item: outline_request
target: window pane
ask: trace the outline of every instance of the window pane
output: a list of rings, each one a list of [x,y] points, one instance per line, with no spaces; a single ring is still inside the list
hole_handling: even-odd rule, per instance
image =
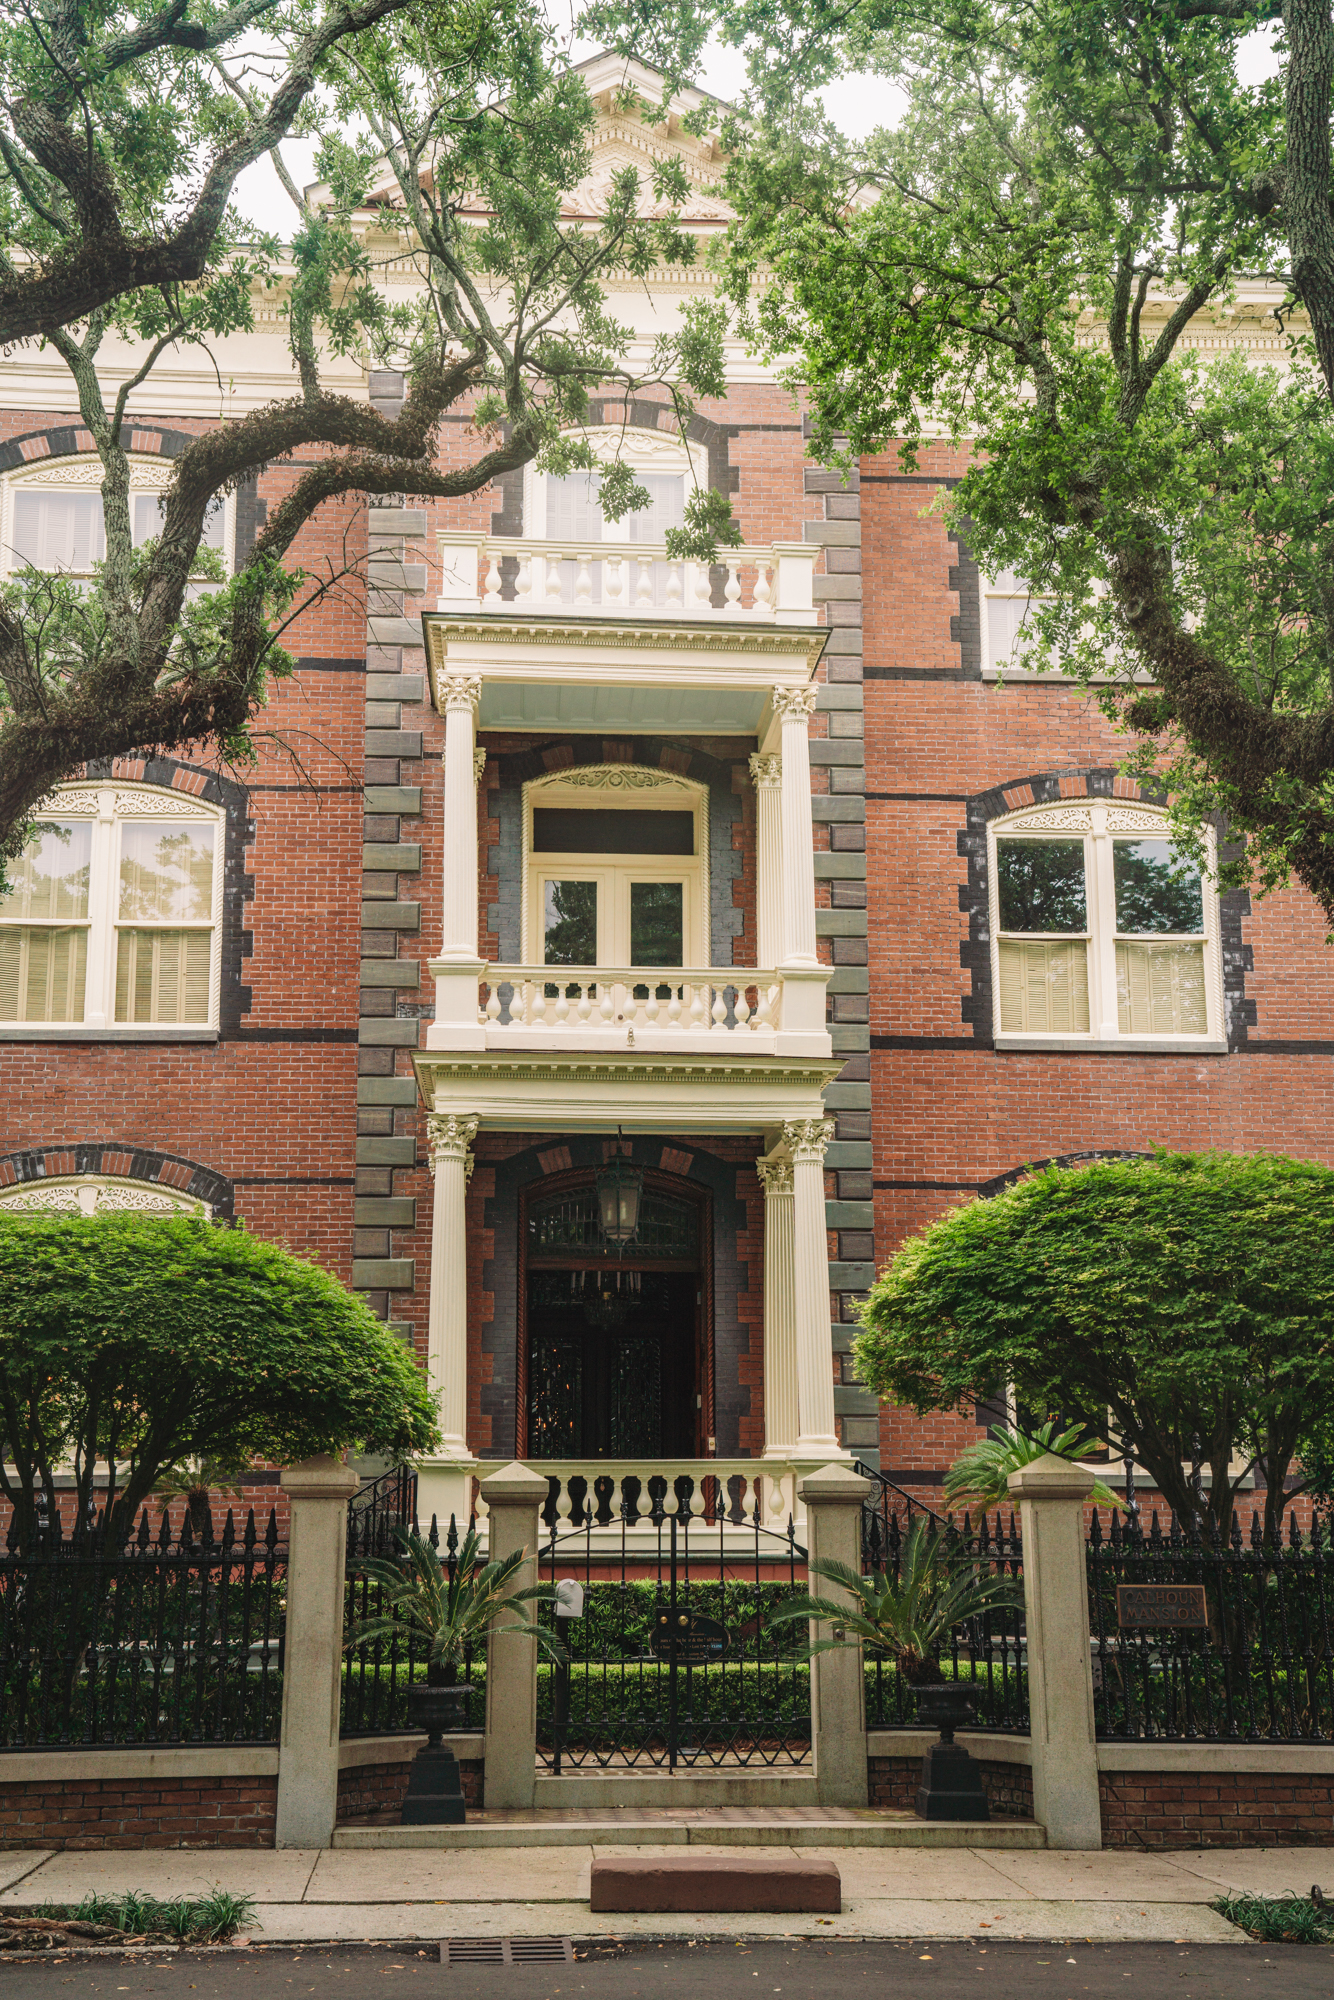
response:
[[[1194,863],[1173,853],[1168,840],[1117,840],[1113,842],[1117,932],[1122,933],[1155,933],[1200,934],[1204,930],[1201,874]]]
[[[208,932],[122,929],[117,936],[116,1019],[122,1022],[207,1023],[212,935]]]
[[[999,947],[1001,1026],[1003,1033],[1088,1033],[1089,1026],[1087,947],[1086,943],[1011,943],[1002,941]]]
[[[662,542],[669,528],[681,527],[684,523],[684,476],[636,474],[636,483],[643,486],[651,496],[651,506],[627,514],[612,532],[618,536],[626,536],[633,542]]]
[[[1084,932],[1087,928],[1084,863],[1084,842],[1079,839],[1045,840],[997,839],[1000,928],[1002,932]]]
[[[988,666],[994,668],[1005,665],[1009,660],[1029,608],[1029,600],[1025,598],[988,597],[986,601],[986,641]]]
[[[14,555],[17,563],[29,563],[42,570],[67,569],[86,571],[105,554],[102,497],[98,491],[19,491],[15,496],[14,525]]]
[[[589,473],[582,471],[559,477],[547,476],[547,539],[552,540],[572,539],[596,543],[602,539],[602,517],[595,480]]]
[[[590,881],[567,881],[547,880],[544,884],[544,964],[591,967],[597,963],[597,883]]]
[[[60,822],[58,831],[49,831],[29,843],[16,863],[10,866],[11,891],[0,900],[0,917],[15,919],[87,918],[88,910],[89,867],[92,825],[87,821]]]
[[[643,810],[535,808],[533,815],[533,845],[535,853],[622,854],[655,854],[694,855],[694,815],[689,812]]]
[[[161,532],[162,520],[162,498],[158,494],[139,494],[132,495],[132,530],[134,545],[138,547]],[[225,509],[223,499],[216,497],[209,503],[205,516],[200,545],[223,551],[225,538]]]
[[[1202,944],[1138,944],[1118,942],[1116,948],[1119,1028],[1122,1033],[1146,1035],[1203,1034],[1208,1031]]]
[[[631,964],[636,966],[680,967],[684,962],[683,885],[678,883],[633,882],[630,886]]]
[[[44,927],[27,929],[16,926],[0,927],[0,1018],[7,1021],[74,1022],[83,1020],[87,933],[84,929]]]
[[[197,823],[185,826],[154,821],[126,821],[122,828],[119,914],[122,920],[206,921],[212,918],[214,827]]]

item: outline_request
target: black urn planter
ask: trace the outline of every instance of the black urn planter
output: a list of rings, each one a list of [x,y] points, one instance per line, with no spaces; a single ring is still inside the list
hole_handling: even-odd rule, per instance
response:
[[[922,1780],[916,1796],[916,1814],[925,1819],[953,1821],[988,1821],[989,1810],[979,1766],[966,1750],[954,1742],[954,1732],[974,1722],[971,1696],[957,1682],[919,1685],[915,1690],[918,1723],[940,1730],[940,1740],[923,1755]]]
[[[413,1683],[408,1689],[408,1716],[413,1728],[426,1730],[428,1741],[413,1760],[401,1813],[402,1825],[464,1824],[467,1815],[455,1754],[440,1742],[443,1734],[460,1730],[466,1723],[467,1686],[442,1686],[429,1683]]]

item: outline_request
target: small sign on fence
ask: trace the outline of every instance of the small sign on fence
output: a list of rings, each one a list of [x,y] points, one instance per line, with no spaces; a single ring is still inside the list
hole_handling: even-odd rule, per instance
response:
[[[700,1614],[660,1605],[655,1615],[650,1644],[654,1652],[674,1659],[678,1665],[704,1665],[722,1657],[728,1646],[728,1635],[725,1627],[717,1621]]]
[[[1124,1584],[1116,1586],[1118,1626],[1123,1629],[1141,1629],[1157,1627],[1208,1629],[1204,1586],[1200,1584]]]

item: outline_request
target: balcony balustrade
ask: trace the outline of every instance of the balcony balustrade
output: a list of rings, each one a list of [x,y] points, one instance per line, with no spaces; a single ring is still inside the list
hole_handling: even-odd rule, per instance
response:
[[[669,556],[664,543],[590,544],[444,530],[438,537],[441,561],[440,612],[479,610],[490,613],[558,612],[591,617],[814,625],[812,577],[818,548],[799,543],[718,550],[715,566]],[[714,575],[724,571],[720,603],[714,603]]]
[[[686,968],[580,968],[490,965],[479,987],[479,1024],[496,1030],[539,1031],[543,1040],[555,1035],[604,1031],[623,1044],[626,1032],[747,1036],[778,1028],[781,1015],[781,982],[777,972]]]

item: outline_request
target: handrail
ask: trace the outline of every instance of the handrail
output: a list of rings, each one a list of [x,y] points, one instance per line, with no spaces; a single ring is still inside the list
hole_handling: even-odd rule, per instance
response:
[[[739,968],[585,967],[491,964],[479,976],[478,1023],[493,1027],[619,1028],[629,1025],[646,1029],[733,1033],[778,1027],[783,987],[780,973]]]

